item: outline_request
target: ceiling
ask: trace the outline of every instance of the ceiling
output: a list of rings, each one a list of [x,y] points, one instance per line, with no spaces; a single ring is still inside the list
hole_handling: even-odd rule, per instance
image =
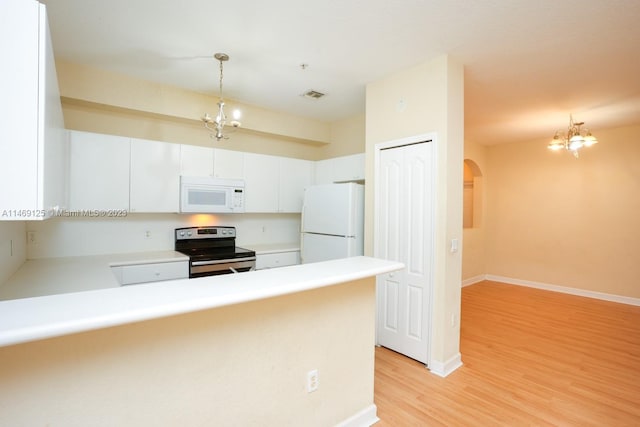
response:
[[[206,93],[218,94],[218,64],[212,54],[223,51],[231,57],[224,67],[224,96],[241,102],[330,122],[364,112],[366,84],[444,54],[465,65],[465,138],[486,145],[548,137],[568,124],[570,113],[597,134],[597,129],[640,123],[640,0],[331,0],[315,1],[293,0],[236,0],[232,2],[216,0],[41,0],[47,5],[56,58]],[[300,95],[311,89],[327,94],[318,101]]]

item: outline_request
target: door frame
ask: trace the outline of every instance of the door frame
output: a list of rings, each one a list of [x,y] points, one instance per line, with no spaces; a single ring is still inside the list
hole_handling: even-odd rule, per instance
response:
[[[376,213],[380,212],[380,158],[382,150],[397,148],[404,146],[426,142],[433,144],[432,148],[433,152],[430,168],[433,185],[433,199],[431,205],[431,223],[428,228],[435,234],[435,226],[436,202],[438,197],[436,181],[437,177],[437,161],[438,155],[437,132],[429,132],[380,143],[374,144],[374,231],[373,235],[374,253],[374,257],[380,257],[380,216]],[[429,258],[426,263],[429,267],[430,275],[429,279],[431,284],[428,290],[428,305],[427,309],[428,327],[428,336],[427,343],[428,353],[426,358],[427,362],[427,368],[432,367],[432,353],[433,311],[434,270],[435,238],[432,238]],[[376,279],[376,316],[375,327],[376,345],[379,345],[378,307],[380,306],[380,296],[378,279]]]

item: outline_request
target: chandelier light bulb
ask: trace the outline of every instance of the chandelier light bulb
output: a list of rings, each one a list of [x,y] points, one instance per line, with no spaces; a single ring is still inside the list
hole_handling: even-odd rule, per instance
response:
[[[596,138],[590,133],[592,132],[588,132],[584,139],[584,146],[588,147],[593,145],[597,143],[598,142]]]

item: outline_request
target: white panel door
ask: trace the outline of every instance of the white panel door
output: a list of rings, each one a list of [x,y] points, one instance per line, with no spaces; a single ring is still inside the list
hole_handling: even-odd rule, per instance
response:
[[[380,151],[379,169],[377,173],[378,187],[377,198],[377,239],[376,256],[406,264],[403,270],[379,276],[377,284],[377,340],[379,344],[427,364],[429,359],[430,294],[432,285],[433,203],[433,181],[432,152],[433,142],[423,142]]]

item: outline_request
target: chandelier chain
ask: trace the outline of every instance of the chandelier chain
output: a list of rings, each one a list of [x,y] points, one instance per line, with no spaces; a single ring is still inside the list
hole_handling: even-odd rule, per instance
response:
[[[220,66],[219,64],[220,71],[219,84],[220,100],[223,100],[223,95],[222,91],[223,83],[223,62],[221,59],[219,62]]]

